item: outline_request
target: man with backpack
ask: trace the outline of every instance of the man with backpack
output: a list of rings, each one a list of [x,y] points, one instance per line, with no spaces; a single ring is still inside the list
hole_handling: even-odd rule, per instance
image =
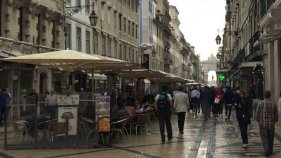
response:
[[[155,99],[156,103],[156,109],[159,115],[158,116],[159,125],[161,137],[162,143],[165,143],[165,132],[164,134],[165,124],[166,126],[167,133],[168,139],[168,141],[171,141],[172,137],[172,128],[171,124],[172,106],[172,98],[170,94],[168,93],[167,92],[167,88],[164,84],[161,88],[162,91],[160,93],[156,95]]]

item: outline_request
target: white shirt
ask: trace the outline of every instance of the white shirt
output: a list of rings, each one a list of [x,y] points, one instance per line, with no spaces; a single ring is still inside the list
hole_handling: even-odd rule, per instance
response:
[[[52,94],[48,95],[47,94],[46,101],[47,105],[49,106],[53,106],[57,105],[57,95],[55,94],[52,95]]]
[[[175,111],[178,112],[187,112],[187,111],[190,107],[189,98],[187,94],[182,92],[180,92],[176,94],[174,98],[174,103]]]

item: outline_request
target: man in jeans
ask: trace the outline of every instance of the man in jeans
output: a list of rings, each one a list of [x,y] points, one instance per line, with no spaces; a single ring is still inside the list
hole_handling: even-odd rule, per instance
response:
[[[226,88],[226,90],[224,96],[225,112],[225,121],[230,121],[231,112],[233,104],[234,95],[229,86]]]
[[[197,89],[197,87],[193,87],[193,89],[191,93],[191,102],[192,106],[193,110],[192,108],[193,114],[193,118],[196,118],[197,116],[197,112],[199,109],[198,110],[199,106],[199,103],[200,93]]]
[[[278,111],[277,106],[270,101],[271,94],[270,91],[265,91],[265,99],[259,102],[256,113],[256,120],[258,121],[260,129],[260,134],[262,142],[265,152],[265,156],[268,157],[273,154],[273,144],[274,138],[275,122],[279,121],[278,120]]]
[[[157,102],[156,109],[157,110],[159,115],[158,118],[160,131],[162,143],[165,143],[165,133],[164,131],[166,126],[168,141],[171,141],[172,139],[172,129],[171,120],[172,110],[171,112],[172,104],[172,98],[170,94],[168,93],[167,92],[167,88],[164,84],[161,88],[162,92],[159,93],[155,98],[156,104]]]

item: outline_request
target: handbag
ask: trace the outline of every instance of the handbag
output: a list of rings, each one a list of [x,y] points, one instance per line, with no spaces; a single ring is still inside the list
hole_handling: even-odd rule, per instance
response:
[[[215,98],[214,102],[215,104],[219,104],[220,100],[219,98]]]

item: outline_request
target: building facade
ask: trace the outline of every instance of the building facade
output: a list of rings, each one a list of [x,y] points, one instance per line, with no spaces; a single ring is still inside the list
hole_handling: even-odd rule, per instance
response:
[[[69,7],[77,6],[78,11],[75,12],[72,16],[66,15],[65,32],[65,49],[70,49],[92,54],[96,54],[109,57],[116,58],[140,64],[142,59],[142,56],[139,50],[139,5],[138,1],[132,0],[113,0],[109,1],[103,0],[69,0],[65,2],[66,11],[68,6]],[[103,79],[101,80],[94,77],[95,81],[93,86],[88,84],[89,87],[85,87],[88,77],[85,73],[77,72],[72,77],[72,81],[79,80],[79,82],[76,86],[77,91],[81,88],[94,88],[94,90],[101,89],[105,89],[106,81]],[[97,13],[98,19],[96,26],[90,26],[89,16],[93,10]]]
[[[271,1],[260,2],[262,7],[261,8],[261,18],[259,22],[259,24],[262,30],[262,33],[260,39],[260,44],[263,48],[263,56],[264,70],[264,78],[265,88],[266,90],[270,90],[272,93],[273,99],[277,102],[278,98],[280,98],[281,86],[281,0],[274,0],[276,1],[271,0]]]
[[[64,34],[63,30],[64,28],[63,1],[51,0],[46,3],[42,0],[18,0],[8,1],[0,1],[1,14],[0,19],[1,23],[0,34],[0,58],[47,52],[64,48]],[[0,62],[1,71],[0,74],[0,87],[9,87],[9,91],[12,95],[12,99],[11,116],[19,116],[19,108],[21,101],[22,92],[25,92],[24,96],[28,94],[34,89],[41,92],[45,91],[54,84],[55,80],[53,78],[53,71],[45,69],[38,69],[32,65],[24,64],[17,64],[5,62]]]

